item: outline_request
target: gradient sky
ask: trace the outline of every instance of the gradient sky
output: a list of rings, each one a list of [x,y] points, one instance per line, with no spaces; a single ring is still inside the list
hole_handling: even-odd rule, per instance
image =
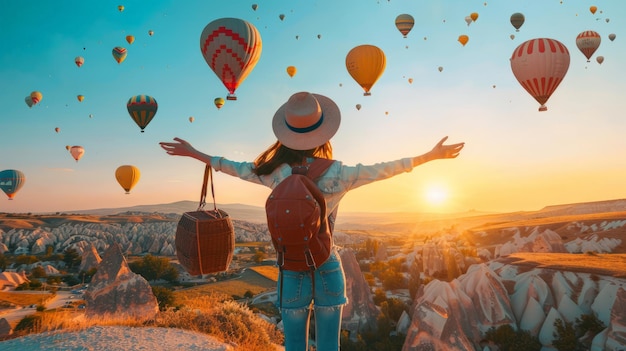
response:
[[[0,169],[20,169],[27,177],[25,185],[10,202],[2,193],[0,212],[51,212],[164,203],[199,199],[203,165],[194,159],[168,156],[157,144],[179,136],[206,153],[236,160],[252,160],[275,140],[270,123],[275,110],[297,91],[310,91],[334,98],[342,112],[342,125],[333,140],[335,158],[347,164],[368,164],[422,154],[430,150],[441,137],[449,135],[449,142],[467,142],[459,159],[434,161],[408,173],[352,191],[342,202],[341,211],[409,211],[432,212],[537,210],[548,205],[626,198],[626,136],[624,64],[626,60],[626,1],[537,0],[460,0],[422,1],[409,0],[229,1],[0,1],[0,40],[5,48],[0,55]],[[199,35],[208,22],[223,17],[237,17],[253,23],[260,32],[264,47],[258,64],[237,91],[238,101],[227,101],[220,111],[212,104],[215,97],[225,97],[227,91],[205,62],[199,50]],[[539,104],[520,86],[511,71],[509,59],[514,49],[526,40],[540,37],[556,38],[568,47],[571,58],[568,74],[547,103],[547,112],[537,112]],[[367,98],[345,69],[345,56],[353,47],[363,44],[376,45],[386,53],[387,68]],[[217,202],[263,206],[269,189],[218,173],[215,179]],[[125,101],[135,94],[153,95],[160,107],[143,134],[128,114]],[[128,163],[140,168],[142,176],[131,194],[125,194],[114,178],[115,168]],[[603,36],[600,47],[589,64],[574,42],[578,33],[593,29]],[[397,14],[410,13],[417,23],[405,39],[393,24]],[[513,12],[522,12],[527,19],[518,33],[508,21]],[[128,48],[128,58],[119,65],[110,52],[116,45]],[[87,151],[76,163],[64,146],[81,144]],[[37,89],[44,100],[29,109],[23,98]],[[473,11],[480,15],[469,27],[464,20]],[[293,79],[285,71],[290,64],[299,68]],[[466,33],[470,40],[464,48],[456,38]],[[74,63],[76,55],[86,60],[80,69]],[[131,46],[124,39],[128,33],[136,37]],[[599,54],[606,58],[601,66],[594,60]],[[588,9],[592,4],[599,8],[594,16]],[[76,101],[77,94],[86,96],[83,102]],[[618,36],[613,42],[608,39],[610,32]]]

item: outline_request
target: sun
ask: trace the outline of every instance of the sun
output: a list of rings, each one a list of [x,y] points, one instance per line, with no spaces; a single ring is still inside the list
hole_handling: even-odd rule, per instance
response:
[[[424,194],[427,202],[431,205],[439,206],[444,204],[448,198],[448,192],[446,188],[440,185],[429,185],[425,190]]]

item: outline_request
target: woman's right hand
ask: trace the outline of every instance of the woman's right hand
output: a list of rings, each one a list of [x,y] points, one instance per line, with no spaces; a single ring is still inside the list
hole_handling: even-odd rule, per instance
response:
[[[185,140],[175,137],[173,140],[176,142],[159,142],[160,146],[165,150],[167,154],[177,156],[185,156],[194,157],[197,155],[197,151],[190,143]]]

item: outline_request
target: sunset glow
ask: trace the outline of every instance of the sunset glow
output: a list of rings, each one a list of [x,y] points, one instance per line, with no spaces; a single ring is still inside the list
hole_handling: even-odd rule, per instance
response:
[[[0,96],[0,170],[21,170],[27,179],[11,201],[0,192],[0,212],[50,212],[156,204],[198,199],[204,167],[198,161],[166,155],[157,143],[181,136],[203,152],[238,161],[251,161],[276,140],[270,123],[276,110],[295,92],[308,91],[328,96],[336,102],[342,112],[341,126],[332,140],[335,158],[350,166],[395,160],[427,153],[444,135],[450,143],[466,142],[458,159],[432,161],[405,174],[351,191],[342,202],[341,211],[502,211],[535,210],[551,205],[626,198],[625,118],[623,64],[626,60],[626,1],[595,1],[598,11],[592,15],[587,4],[574,1],[408,1],[270,1],[255,9],[241,2],[190,1],[181,6],[177,2],[158,0],[145,7],[129,2],[122,13],[108,2],[54,2],[37,0],[25,2],[7,2],[0,13],[0,39],[8,49],[0,54],[0,79],[7,87]],[[236,91],[237,100],[226,100],[228,91],[208,65],[199,48],[200,33],[209,22],[222,17],[241,18],[258,28],[263,50],[256,65]],[[553,38],[568,48],[570,59],[568,73],[546,103],[547,111],[538,112],[540,104],[520,85],[512,71],[510,59],[515,48],[533,38]],[[346,68],[346,56],[355,46],[376,45],[386,56],[386,68],[367,96]],[[215,175],[216,202],[263,206],[269,189],[219,173]],[[142,133],[127,111],[127,101],[135,95],[148,95],[158,101],[158,111]],[[142,176],[129,195],[116,182],[115,170],[122,165],[136,165]],[[596,31],[603,40],[589,62],[576,45],[576,36],[583,31]],[[417,25],[405,36],[394,26],[397,15],[411,13]],[[508,19],[515,12],[523,13],[526,21],[517,32]],[[84,146],[84,156],[76,161],[65,147]],[[124,47],[127,56],[119,64],[111,54],[114,47]],[[42,99],[30,107],[28,96],[39,91]],[[481,17],[468,25],[465,18],[476,11]],[[465,34],[470,40],[463,46],[456,39]],[[295,66],[298,72],[290,77],[285,68]],[[214,99],[221,98],[226,102],[217,109]],[[433,179],[446,179],[435,187]],[[132,44],[125,37],[134,36]]]

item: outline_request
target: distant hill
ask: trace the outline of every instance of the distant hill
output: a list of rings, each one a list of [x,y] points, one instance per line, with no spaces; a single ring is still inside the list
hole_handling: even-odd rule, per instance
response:
[[[162,204],[141,205],[119,208],[106,208],[83,210],[65,211],[65,213],[98,215],[111,215],[126,212],[161,213],[172,213],[181,214],[185,212],[198,210],[198,201],[179,201],[174,203]],[[262,223],[266,221],[265,213],[262,207],[240,204],[217,204],[218,208],[225,211],[234,219],[239,219],[257,223]],[[213,203],[208,203],[203,207],[207,210],[213,209]]]
[[[525,211],[502,213],[472,211],[447,214],[440,214],[413,212],[343,212],[340,207],[336,225],[355,227],[373,224],[379,225],[402,224],[432,222],[456,222],[460,221],[468,223],[477,222],[490,222],[533,219],[540,218],[618,212],[626,211],[626,199],[618,199],[592,202],[554,205],[547,206],[537,211]],[[119,208],[106,208],[68,211],[64,213],[100,215],[110,215],[125,212],[162,213],[173,213],[180,214],[184,212],[197,210],[198,201],[179,201],[174,203],[141,205]],[[234,203],[236,204],[218,204],[217,207],[227,212],[234,219],[238,219],[256,223],[262,223],[266,221],[265,211],[263,207]],[[208,202],[204,209],[211,209],[213,204]]]

